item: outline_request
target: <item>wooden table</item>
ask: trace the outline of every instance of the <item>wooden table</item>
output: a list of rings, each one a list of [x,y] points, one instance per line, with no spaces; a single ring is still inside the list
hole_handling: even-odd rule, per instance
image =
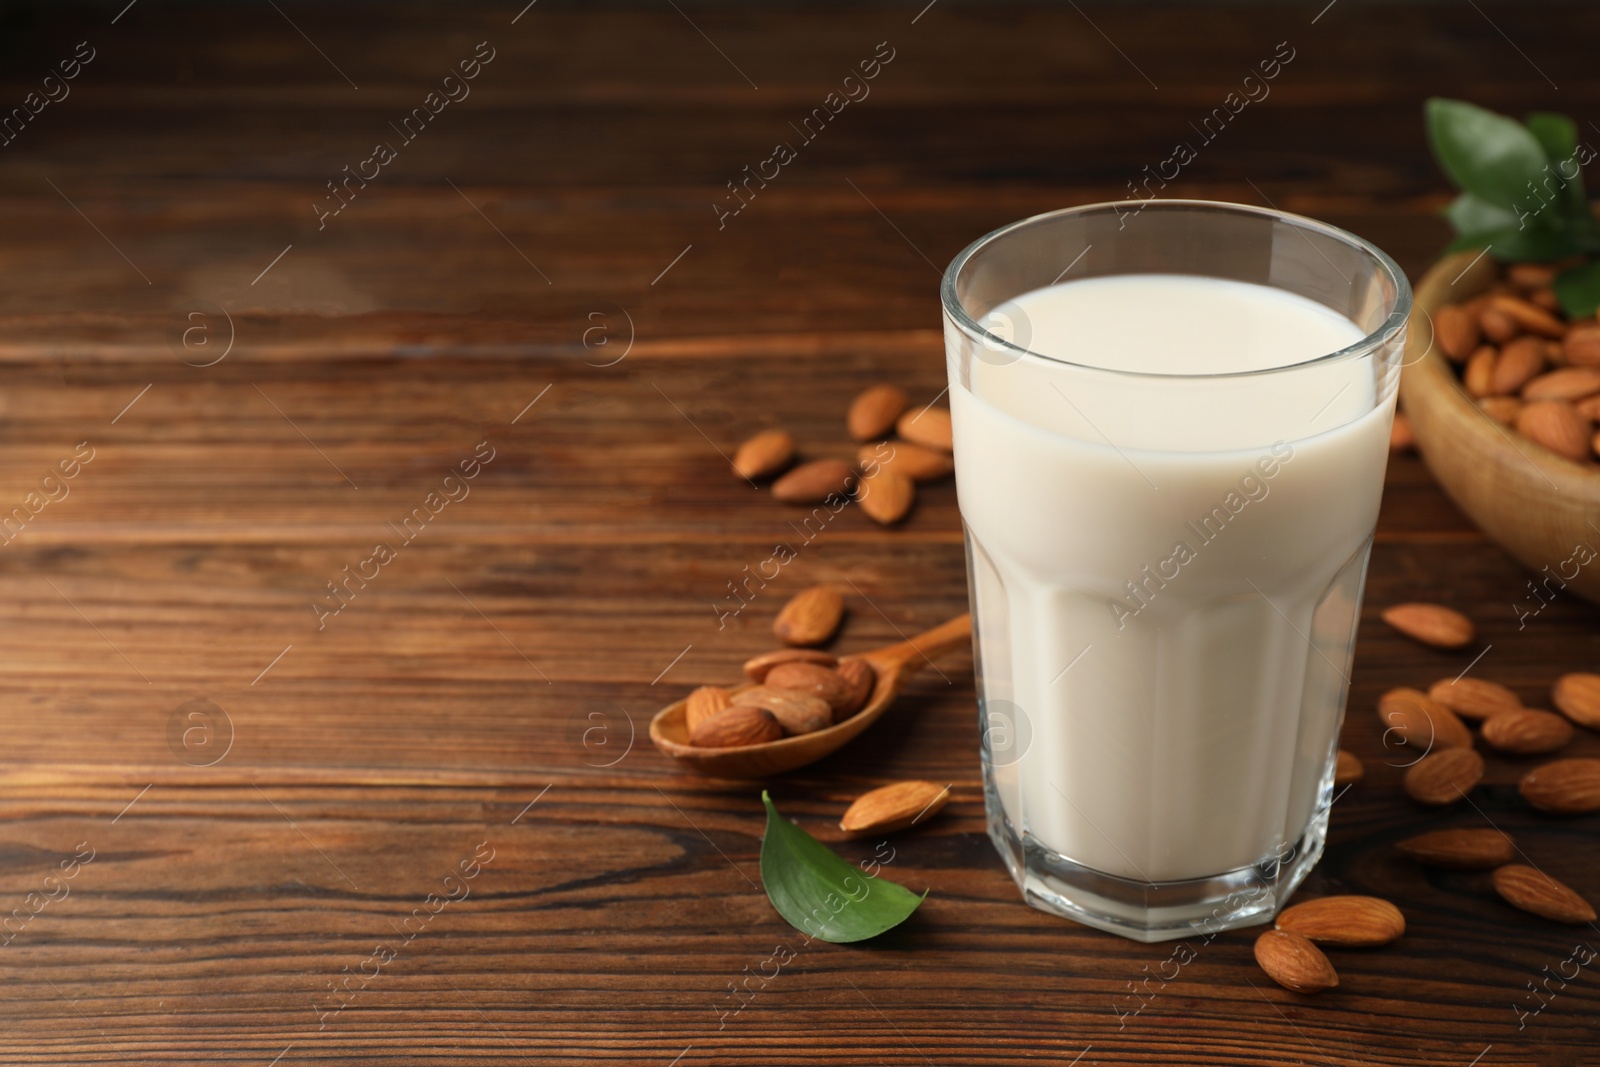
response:
[[[1367,760],[1368,777],[1336,805],[1332,843],[1308,890],[1376,892],[1400,904],[1410,932],[1389,950],[1339,953],[1342,989],[1307,1000],[1263,979],[1246,933],[1217,938],[1169,984],[1147,981],[1172,951],[1102,935],[1024,907],[984,834],[970,662],[957,658],[852,748],[769,785],[785,812],[826,841],[849,798],[905,776],[953,782],[955,800],[934,823],[896,838],[893,877],[931,895],[905,926],[862,947],[810,944],[738,1012],[730,988],[796,936],[758,886],[758,788],[680,774],[643,737],[652,709],[771,645],[770,620],[787,595],[817,581],[854,585],[844,650],[870,647],[963,610],[965,589],[954,487],[931,487],[903,529],[881,530],[849,508],[722,629],[713,606],[791,531],[792,513],[728,474],[724,454],[757,427],[788,426],[811,455],[847,454],[841,409],[857,388],[887,378],[930,401],[944,384],[936,285],[942,266],[974,236],[1027,213],[1122,195],[1184,139],[1203,146],[1165,194],[1268,202],[1354,228],[1419,272],[1444,243],[1443,184],[1424,147],[1419,106],[1432,93],[1596,116],[1595,9],[1534,4],[980,7],[948,3],[806,10],[669,4],[597,9],[513,2],[452,11],[245,4],[192,9],[7,9],[5,107],[18,105],[75,52],[94,57],[1,148],[0,510],[28,507],[0,554],[5,586],[0,911],[31,914],[1,951],[0,1061],[7,1063],[1072,1064],[1593,1064],[1600,981],[1588,967],[1533,1017],[1529,987],[1597,935],[1512,912],[1474,875],[1428,874],[1396,856],[1394,841],[1439,822],[1511,829],[1543,869],[1600,898],[1595,819],[1538,818],[1513,789],[1526,762],[1494,757],[1472,808],[1439,816],[1406,803],[1372,707],[1383,689],[1457,674],[1475,653],[1431,653],[1387,633],[1376,613],[1398,599],[1435,598],[1470,613],[1488,650],[1474,669],[1541,705],[1558,672],[1596,667],[1596,610],[1563,595],[1518,629],[1527,575],[1456,513],[1412,455],[1392,461],[1364,612],[1345,743]],[[1282,41],[1294,52],[1269,89],[1205,144],[1194,129]],[[869,88],[804,143],[795,128],[863,61],[892,53]],[[785,140],[797,156],[731,217],[728,187]],[[65,485],[40,479],[75,452],[93,455]],[[400,126],[448,89],[457,99]]]

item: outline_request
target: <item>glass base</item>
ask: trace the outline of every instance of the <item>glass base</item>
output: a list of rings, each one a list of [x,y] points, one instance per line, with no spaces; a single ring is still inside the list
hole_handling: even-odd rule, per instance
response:
[[[1048,849],[1032,836],[1015,832],[992,785],[985,781],[989,834],[1029,906],[1140,942],[1150,943],[1195,936],[1208,937],[1224,930],[1269,923],[1322,856],[1331,806],[1321,803],[1298,841],[1282,851],[1282,858],[1265,857],[1259,864],[1203,878],[1153,883],[1127,879],[1092,870]]]

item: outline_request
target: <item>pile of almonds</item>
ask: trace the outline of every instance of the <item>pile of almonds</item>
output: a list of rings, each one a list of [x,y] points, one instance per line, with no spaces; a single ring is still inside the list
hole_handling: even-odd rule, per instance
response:
[[[743,442],[736,451],[731,465],[738,476],[752,482],[773,477],[771,492],[778,501],[791,504],[816,504],[854,492],[855,501],[872,520],[887,526],[903,520],[915,501],[915,484],[946,478],[953,472],[951,418],[948,409],[929,406],[914,410],[904,389],[880,383],[860,392],[848,409],[845,423],[851,437],[861,444],[854,463],[841,459],[816,459],[790,468],[797,458],[794,437],[783,429],[763,430]]]
[[[1550,285],[1562,264],[1510,264],[1500,279],[1464,303],[1442,307],[1433,319],[1435,343],[1461,374],[1463,387],[1485,414],[1549,450],[1576,462],[1593,462],[1600,447],[1594,424],[1600,421],[1600,324],[1593,318],[1568,322]]]

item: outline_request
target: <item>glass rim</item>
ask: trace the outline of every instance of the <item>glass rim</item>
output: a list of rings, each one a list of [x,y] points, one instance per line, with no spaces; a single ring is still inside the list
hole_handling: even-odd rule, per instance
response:
[[[1271,208],[1222,201],[1175,199],[1107,201],[1058,209],[1013,221],[978,238],[957,254],[943,273],[940,290],[944,312],[965,334],[978,343],[1055,364],[1117,376],[1166,380],[1242,378],[1280,373],[1366,355],[1392,340],[1409,320],[1414,295],[1408,278],[1393,259],[1371,242],[1341,228],[1308,217]],[[1136,214],[1152,209],[1193,208],[1272,219],[1316,232],[1354,248],[1372,258],[1390,278],[1395,290],[1394,306],[1382,325],[1351,345],[1291,364],[1247,370],[1206,373],[1176,373],[1122,370],[1071,361],[1017,345],[985,329],[965,311],[956,293],[956,280],[972,257],[984,248],[1024,228],[1063,216],[1098,212],[1133,207]]]

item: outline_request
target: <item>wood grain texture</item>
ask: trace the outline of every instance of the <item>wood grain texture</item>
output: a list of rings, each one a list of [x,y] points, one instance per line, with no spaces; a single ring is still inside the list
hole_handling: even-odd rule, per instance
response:
[[[1265,202],[1328,219],[1378,241],[1416,277],[1444,243],[1443,187],[1421,139],[1420,102],[1430,94],[1466,96],[1504,111],[1595,111],[1595,8],[1545,5],[1073,6],[576,7],[477,6],[7,7],[0,103],[11,107],[83,39],[97,58],[0,153],[0,515],[84,441],[94,458],[1,549],[0,916],[54,894],[0,949],[0,1063],[791,1064],[1378,1064],[1412,1067],[1591,1064],[1600,990],[1592,965],[1536,1001],[1530,991],[1595,933],[1550,925],[1498,902],[1484,874],[1424,872],[1393,843],[1436,825],[1501,826],[1553,877],[1600,898],[1595,817],[1553,820],[1522,805],[1514,782],[1532,762],[1491,753],[1472,806],[1437,814],[1405,801],[1374,707],[1380,692],[1473,670],[1543,707],[1555,676],[1600,663],[1596,609],[1563,595],[1518,627],[1529,575],[1465,521],[1410,454],[1391,460],[1343,740],[1368,772],[1335,806],[1332,840],[1305,893],[1373,892],[1403,909],[1409,932],[1389,949],[1336,954],[1342,988],[1312,1000],[1276,988],[1253,965],[1248,932],[1218,937],[1162,985],[1170,950],[1094,933],[1022,906],[985,834],[969,657],[926,671],[859,743],[767,785],[786,813],[854,859],[878,843],[840,841],[837,817],[861,791],[900,777],[952,783],[954,799],[935,821],[893,839],[888,875],[931,895],[908,924],[863,947],[803,944],[758,889],[758,788],[686,776],[646,743],[649,714],[700,681],[733,681],[789,594],[820,581],[853,587],[841,651],[886,645],[965,609],[964,569],[953,484],[926,485],[905,525],[885,531],[847,507],[719,626],[725,596],[806,518],[730,475],[725,458],[749,432],[782,424],[811,456],[851,456],[844,406],[867,383],[892,380],[926,403],[944,387],[936,286],[940,267],[976,235],[1031,212],[1123,195],[1285,39],[1296,57],[1163,194]],[[451,105],[322,230],[310,205],[483,40],[497,49],[466,100]],[[711,205],[883,40],[896,51],[873,85],[721,230]],[[371,554],[484,441],[495,458],[331,618],[326,586]],[[1484,644],[1459,654],[1427,651],[1386,630],[1377,611],[1413,598],[1440,600],[1473,617]],[[731,992],[782,944],[796,956],[752,998]],[[1600,755],[1600,738],[1583,732],[1568,753]]]

